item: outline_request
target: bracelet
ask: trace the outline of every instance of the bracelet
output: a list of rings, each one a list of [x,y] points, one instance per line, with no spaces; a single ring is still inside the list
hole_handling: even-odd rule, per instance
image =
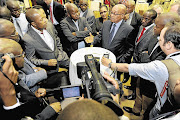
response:
[[[111,61],[108,65],[109,68],[111,68],[112,63]]]

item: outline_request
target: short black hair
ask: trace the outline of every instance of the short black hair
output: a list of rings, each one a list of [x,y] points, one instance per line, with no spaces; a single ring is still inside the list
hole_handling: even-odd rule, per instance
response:
[[[151,13],[151,17],[153,21],[157,16],[157,12],[155,10],[151,9],[150,9],[145,12],[150,12]]]
[[[107,10],[108,12],[108,8],[107,5],[101,5],[99,9],[103,8],[104,6]]]
[[[32,7],[32,8],[37,9],[42,9],[44,8],[40,5],[35,5],[33,6]]]
[[[174,21],[172,22],[167,25],[166,24],[167,29],[164,35],[164,44],[170,41],[173,43],[176,49],[180,49],[180,23]]]

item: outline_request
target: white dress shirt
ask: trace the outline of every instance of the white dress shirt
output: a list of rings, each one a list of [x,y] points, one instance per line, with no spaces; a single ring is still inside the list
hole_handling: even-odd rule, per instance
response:
[[[38,30],[32,26],[31,26],[35,31],[36,32],[37,32],[44,41],[49,47],[50,49],[54,51],[54,41],[50,34],[46,31],[48,30],[43,29],[43,32],[42,32]]]
[[[85,46],[85,45],[84,41],[82,41],[78,43],[78,49],[86,47]],[[79,32],[78,20],[74,21],[72,18],[72,20],[76,26]]]
[[[19,17],[18,18],[12,17],[15,28],[18,33],[21,37],[22,38],[27,31],[28,29],[28,24],[29,24],[24,13],[21,13]]]
[[[130,19],[126,20],[126,23],[130,25],[131,23],[134,12],[134,11],[129,14],[129,18]]]
[[[55,25],[58,25],[59,24],[57,20],[55,19],[54,14],[53,14],[52,14],[53,21],[54,26]],[[52,11],[52,12],[53,13],[53,4],[53,0],[52,0],[50,4]]]

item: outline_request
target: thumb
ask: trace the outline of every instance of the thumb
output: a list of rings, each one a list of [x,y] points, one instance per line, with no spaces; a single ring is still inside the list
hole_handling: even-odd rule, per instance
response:
[[[88,34],[91,36],[93,36],[91,32]]]

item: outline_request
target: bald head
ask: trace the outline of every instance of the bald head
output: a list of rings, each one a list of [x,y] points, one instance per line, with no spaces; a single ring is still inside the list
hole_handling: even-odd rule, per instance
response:
[[[74,4],[72,3],[68,3],[66,7],[67,7],[67,11],[70,15],[70,12],[72,12],[72,10],[77,9],[79,8]]]
[[[19,55],[21,53],[22,49],[20,45],[20,44],[13,40],[5,38],[0,38],[0,52],[3,53],[13,53],[15,55]]]
[[[129,0],[125,2],[125,5],[127,9],[127,13],[130,13],[134,11],[135,7],[135,1],[133,0]]]
[[[158,17],[155,19],[159,19],[161,22],[161,24],[166,25],[168,23],[173,21],[180,22],[180,16],[179,18],[178,14],[174,14],[173,12],[167,12],[169,13],[164,13],[162,14]]]
[[[73,103],[67,106],[62,112],[61,116],[61,120],[119,120],[117,115],[109,108],[93,100],[85,99],[84,100],[80,100]]]
[[[15,8],[19,7],[18,1],[14,0],[9,0],[6,2],[8,9],[10,9],[11,10]]]
[[[5,6],[1,7],[0,5],[0,18],[6,19],[9,20],[11,19],[11,13],[7,7]]]
[[[112,9],[111,14],[111,22],[116,23],[120,22],[123,18],[124,19],[126,12],[126,6],[123,4],[119,4],[115,5]]]
[[[126,12],[126,6],[123,4],[118,4],[114,6],[113,9],[115,9],[119,12],[122,11],[120,12],[125,14]]]
[[[0,19],[0,37],[10,36],[15,30],[15,28],[13,24],[13,23],[8,20],[4,19]]]
[[[36,16],[39,16],[40,15],[40,11],[37,9],[33,8],[28,10],[27,10],[26,14],[26,18],[27,20],[30,24],[34,21],[35,21]]]
[[[20,7],[18,1],[14,0],[9,0],[5,3],[7,4],[7,8],[10,10],[13,17],[18,18],[20,15]]]

